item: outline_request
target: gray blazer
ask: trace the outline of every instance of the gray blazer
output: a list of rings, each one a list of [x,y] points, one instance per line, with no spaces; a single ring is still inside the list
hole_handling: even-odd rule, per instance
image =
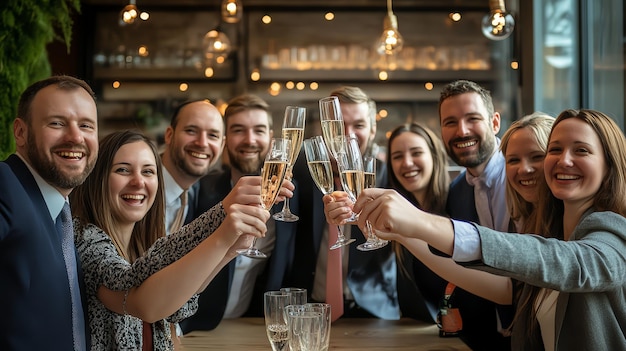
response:
[[[482,247],[483,264],[470,267],[514,278],[522,282],[521,300],[528,295],[530,285],[560,291],[556,307],[555,350],[626,350],[626,337],[624,331],[626,324],[626,218],[613,212],[598,212],[586,211],[573,233],[570,241],[543,238],[535,235],[502,233],[478,226]],[[527,332],[528,320],[522,317],[513,326],[512,350],[531,350]],[[539,338],[534,345],[543,345]]]

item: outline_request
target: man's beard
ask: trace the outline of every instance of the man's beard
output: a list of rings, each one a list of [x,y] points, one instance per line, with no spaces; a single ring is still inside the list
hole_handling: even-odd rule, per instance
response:
[[[195,177],[201,177],[207,174],[210,168],[211,164],[210,162],[204,169],[199,170],[191,166],[186,163],[185,153],[184,149],[178,148],[175,144],[170,144],[169,148],[170,148],[169,152],[171,156],[173,162],[175,166],[184,173],[190,176]],[[180,150],[180,155],[175,151]]]
[[[463,155],[463,151],[460,156],[458,156],[453,146],[455,144],[474,139],[474,137],[468,137],[464,138],[456,138],[450,141],[447,146],[448,155],[456,164],[468,168],[474,168],[484,163],[493,153],[495,146],[495,137],[489,138],[485,140],[481,139],[478,140],[479,149],[477,155]]]
[[[260,154],[259,154],[258,158],[253,161],[244,161],[246,162],[240,161],[236,153],[231,152],[228,148],[228,154],[230,166],[238,171],[243,174],[254,175],[259,175],[264,161],[265,156]]]
[[[41,151],[37,149],[37,144],[33,133],[28,133],[27,141],[28,145],[27,150],[27,155],[32,167],[37,171],[42,178],[55,187],[62,189],[72,189],[82,184],[91,172],[95,166],[96,158],[90,160],[89,158],[91,154],[85,149],[83,149],[87,162],[83,171],[80,175],[72,177],[68,176],[61,171],[53,161],[44,156],[49,154],[49,151]],[[67,148],[71,148],[70,144]]]

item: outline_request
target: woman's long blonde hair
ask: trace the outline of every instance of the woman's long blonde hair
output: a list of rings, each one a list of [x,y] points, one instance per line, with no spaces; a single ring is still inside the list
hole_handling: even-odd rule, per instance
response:
[[[542,112],[536,112],[525,116],[511,124],[511,125],[504,134],[501,140],[500,149],[505,156],[511,138],[514,133],[522,129],[527,129],[531,131],[540,150],[545,154],[547,147],[548,140],[555,118]],[[515,191],[511,185],[507,180],[506,185],[506,196],[510,214],[512,220],[523,223],[523,225],[527,225],[529,218],[535,211],[535,204],[526,201],[519,193]],[[544,178],[542,173],[541,178]]]

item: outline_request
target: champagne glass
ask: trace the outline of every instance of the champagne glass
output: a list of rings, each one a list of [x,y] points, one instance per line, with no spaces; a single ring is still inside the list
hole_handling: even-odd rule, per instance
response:
[[[319,351],[327,351],[329,347],[329,343],[331,327],[331,305],[326,303],[308,303],[304,305],[304,311],[311,311],[315,312],[320,313],[322,318],[320,332],[320,340]]]
[[[289,347],[291,351],[319,351],[322,332],[323,318],[322,313],[312,310],[305,309],[303,305],[292,305],[286,307],[286,313],[289,331]]]
[[[264,293],[264,313],[267,336],[273,351],[285,351],[289,349],[289,328],[287,318],[286,309],[291,303],[291,296],[288,292],[274,291],[269,291]]]
[[[333,177],[330,158],[323,139],[319,136],[315,136],[304,141],[304,148],[308,167],[311,175],[316,185],[324,195],[329,195],[334,191]],[[340,226],[337,226],[338,230],[338,236],[337,240],[329,249],[336,249],[349,244],[355,241],[355,239],[346,239]]]
[[[304,107],[292,106],[287,106],[282,127],[282,135],[283,139],[291,140],[291,151],[289,156],[288,165],[285,178],[289,180],[291,179],[292,170],[300,151],[304,136],[305,118],[306,109]],[[289,205],[289,198],[285,198],[284,205],[280,212],[274,214],[273,219],[286,222],[292,222],[296,221],[300,218],[291,212]]]
[[[364,178],[362,158],[358,142],[354,133],[349,136],[337,136],[334,140],[337,151],[337,163],[340,173],[340,177],[343,189],[354,203],[364,187]],[[359,216],[353,212],[351,217],[346,220],[348,222],[356,222]]]
[[[334,158],[337,159],[337,152],[336,137],[345,135],[344,123],[338,98],[335,96],[329,96],[331,97],[326,97],[319,100],[320,118],[322,132],[325,143]]]
[[[291,296],[291,305],[303,305],[307,303],[307,290],[303,288],[293,288],[288,287],[284,288],[280,288],[280,291],[283,292],[289,293]]]
[[[372,188],[376,187],[376,158],[372,156],[365,156],[363,159],[364,185],[364,188]],[[388,240],[380,240],[374,233],[370,222],[366,220],[366,231],[367,241],[357,246],[357,249],[364,251],[369,251],[381,248],[388,244]]]
[[[291,146],[291,141],[287,139],[276,138],[271,141],[269,150],[266,156],[262,171],[261,198],[261,205],[265,210],[269,211],[272,207],[277,197],[284,179],[288,159]],[[236,251],[238,253],[251,258],[266,258],[267,256],[255,247],[256,241],[256,237],[249,248]]]

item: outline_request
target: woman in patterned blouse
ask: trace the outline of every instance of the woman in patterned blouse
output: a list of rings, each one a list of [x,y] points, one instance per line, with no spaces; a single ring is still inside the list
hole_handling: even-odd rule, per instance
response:
[[[170,236],[165,237],[163,183],[160,160],[155,146],[139,132],[125,131],[111,134],[102,140],[96,166],[83,185],[76,188],[71,195],[76,245],[85,278],[92,350],[172,350],[176,343],[174,323],[192,315],[197,310],[197,293],[204,289],[217,272],[236,255],[235,250],[248,247],[252,238],[264,235],[269,213],[254,205],[239,205],[260,203],[260,177],[245,177],[225,200]]]

